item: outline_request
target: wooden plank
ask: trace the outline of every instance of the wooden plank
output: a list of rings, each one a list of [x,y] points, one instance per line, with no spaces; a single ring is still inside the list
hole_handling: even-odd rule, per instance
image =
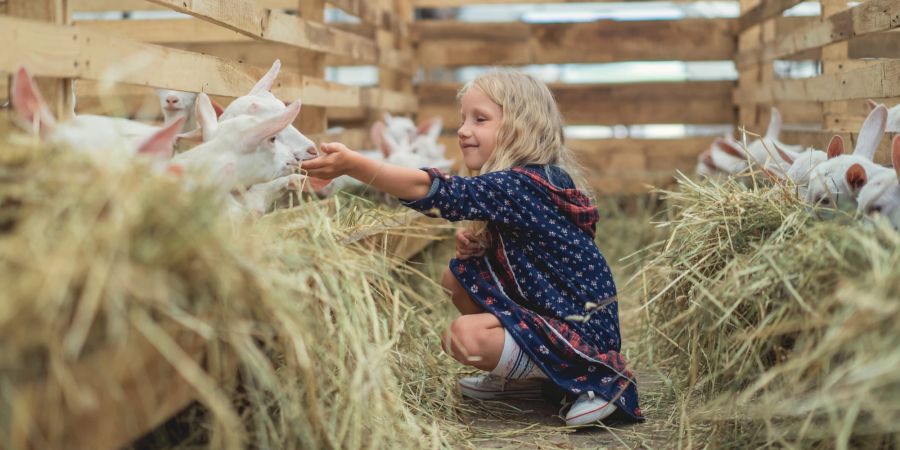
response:
[[[874,63],[870,66],[843,72],[804,79],[774,80],[758,87],[739,87],[734,94],[734,101],[739,104],[770,103],[776,100],[787,101],[831,101],[900,96],[900,61],[891,60]]]
[[[84,12],[128,11],[139,11],[162,10],[170,9],[168,7],[151,3],[145,0],[71,0],[73,11]],[[296,9],[296,0],[256,0],[260,5],[268,8],[285,9]]]
[[[742,13],[738,20],[738,24],[737,28],[739,32],[761,23],[766,20],[780,16],[786,10],[806,0],[771,0],[769,1],[764,1],[751,9]]]
[[[133,41],[73,27],[59,26],[0,16],[0,38],[7,46],[0,54],[0,71],[11,73],[23,64],[37,76],[102,80],[114,80],[122,83],[157,87],[235,97],[246,93],[264,73],[265,69],[247,66],[213,57]],[[332,83],[316,78],[282,72],[273,91],[280,99],[302,99],[305,104],[315,106],[359,107],[361,99],[360,88]]]
[[[736,58],[736,63],[740,68],[755,63],[779,59],[803,51],[819,48],[826,45],[842,42],[852,38],[872,33],[894,29],[900,27],[900,3],[895,0],[869,0],[847,10],[831,15],[820,22],[811,24],[780,38],[770,46],[766,46],[747,52],[741,52]]]
[[[245,42],[217,43],[167,44],[167,47],[176,48],[195,53],[199,53],[254,66],[270,66],[275,59],[280,59],[285,70],[299,70],[301,63],[301,52],[294,47],[282,44],[267,43],[258,41],[249,41]],[[357,60],[331,55],[325,55],[325,66],[349,66],[366,65]]]
[[[892,30],[887,32],[873,33],[858,37],[850,40],[848,44],[848,55],[851,59],[872,58],[883,58],[900,59],[900,30]]]
[[[412,64],[411,60],[390,49],[378,49],[373,41],[338,28],[325,25],[319,21],[309,20],[293,15],[260,7],[251,0],[230,0],[226,3],[213,0],[194,0],[189,3],[178,0],[146,0],[218,25],[259,40],[290,45],[300,48],[353,58],[361,61],[388,66],[400,71],[409,71]]]
[[[584,0],[412,0],[412,5],[417,8],[446,8],[479,5],[523,4],[539,3],[544,4],[584,3]],[[594,3],[615,2],[622,2],[622,0],[595,0]],[[672,0],[677,3],[689,3],[696,0]],[[656,0],[624,0],[625,2],[631,2],[654,1]]]
[[[7,5],[7,12],[10,16],[62,25],[71,24],[71,10],[68,0],[8,0]],[[37,82],[45,100],[56,117],[65,118],[73,115],[74,102],[73,97],[73,79],[47,79],[38,78]]]
[[[710,145],[715,137],[692,137],[680,139],[623,139],[569,140],[568,144],[573,150],[579,162],[584,168],[588,182],[594,190],[602,194],[647,192],[647,184],[659,186],[671,183],[677,170],[687,173],[692,173],[696,164],[697,156]]]
[[[736,120],[730,96],[734,85],[731,81],[697,82],[645,83],[621,84],[554,84],[550,85],[567,124],[574,125],[586,124],[607,125],[661,123],[717,124],[732,123]],[[450,84],[429,84],[419,86],[420,116],[428,117],[436,115],[442,117],[445,124],[455,124],[460,120],[455,96],[460,85]]]
[[[832,136],[839,135],[844,138],[845,148],[851,149],[855,147],[858,137],[858,132],[837,132],[818,129],[810,129],[798,128],[787,126],[782,133],[782,137],[785,142],[813,147],[819,149],[825,149]],[[884,165],[890,165],[891,161],[891,141],[896,134],[887,132],[880,142],[879,146],[875,154],[874,162]]]
[[[298,118],[299,124],[298,128],[310,133],[324,133],[327,127],[326,109],[320,107],[302,108]],[[313,52],[299,51],[300,64],[299,70],[301,74],[324,78],[324,55]],[[324,0],[297,0],[298,14],[301,19],[311,22],[324,22],[324,15],[325,5]]]
[[[70,389],[77,388],[78,398],[90,402],[73,405],[72,392],[65,393],[56,382],[36,381],[13,387],[12,448],[25,449],[63,448],[77,450],[112,450],[124,447],[189,405],[196,397],[196,393],[175,368],[159,353],[154,345],[139,335],[134,335],[126,344],[97,351],[71,367],[67,379]],[[202,364],[206,341],[192,333],[183,332],[171,335],[186,354],[198,364]]]
[[[539,24],[513,23],[468,23],[449,21],[419,22],[412,24],[413,39],[419,43],[418,58],[423,67],[444,67],[468,65],[508,65],[609,62],[637,60],[683,60],[687,61],[728,60],[733,58],[735,47],[733,31],[736,23],[733,19],[683,19],[685,20],[620,22],[607,20],[585,23]]]

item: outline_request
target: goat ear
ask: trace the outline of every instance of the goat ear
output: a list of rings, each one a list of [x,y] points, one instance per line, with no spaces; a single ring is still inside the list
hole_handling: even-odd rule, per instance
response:
[[[783,120],[779,110],[778,110],[774,105],[771,109],[771,115],[769,124],[766,133],[766,138],[773,140],[777,140],[780,134],[783,124]]]
[[[196,110],[196,116],[198,125],[201,129],[203,141],[209,141],[218,129],[218,119],[215,110],[209,97],[204,93],[200,93],[197,98],[195,106]]]
[[[742,159],[746,159],[747,157],[746,153],[736,145],[723,139],[717,139],[714,144],[727,154]]]
[[[218,103],[210,98],[210,101],[214,110],[216,114],[217,119],[221,117],[224,112],[224,108]]]
[[[254,95],[264,91],[270,91],[281,69],[281,63],[279,59],[276,59],[269,70],[256,84],[250,91],[248,95]]]
[[[717,171],[722,171],[715,163],[712,157],[712,149],[708,149],[701,153],[700,158],[701,162],[711,169]]]
[[[773,144],[777,152],[782,159],[789,164],[793,164],[793,163],[797,156],[794,152],[784,149],[776,143]]]
[[[827,155],[828,159],[831,159],[841,155],[844,153],[844,147],[843,138],[839,135],[834,135],[831,139],[828,145],[827,150]]]
[[[424,134],[429,140],[433,141],[437,141],[441,133],[443,126],[442,119],[439,115],[425,121],[419,125],[419,134]],[[423,126],[425,126],[424,132],[423,130]]]
[[[16,117],[18,124],[30,132],[36,125],[40,127],[39,131],[43,134],[52,131],[56,125],[56,120],[42,96],[34,80],[23,65],[18,70],[13,77],[10,91],[11,103],[16,113]]]
[[[258,147],[260,143],[274,136],[293,123],[300,111],[301,107],[301,103],[298,99],[280,113],[264,120],[250,130],[246,135],[248,139],[249,148],[254,148]]]
[[[878,105],[875,101],[871,99],[867,99],[866,101],[868,108],[869,106],[870,111],[876,108]]]
[[[155,133],[140,145],[137,152],[139,154],[164,158],[171,158],[174,152],[174,145],[179,131],[185,120],[184,116],[179,118]]]
[[[370,132],[371,138],[376,148],[380,150],[386,158],[390,155],[391,149],[387,146],[384,138],[386,129],[386,124],[382,121],[377,121],[370,127]]]
[[[862,126],[859,133],[857,142],[853,154],[858,156],[862,156],[870,161],[874,159],[874,155],[885,131],[887,120],[887,108],[883,105],[879,105],[871,111]]]
[[[856,163],[851,166],[846,172],[845,177],[848,186],[855,192],[859,191],[867,183],[867,175],[864,168],[860,164]]]
[[[895,136],[892,142],[892,162],[894,169],[897,174],[898,180],[900,180],[900,135]]]

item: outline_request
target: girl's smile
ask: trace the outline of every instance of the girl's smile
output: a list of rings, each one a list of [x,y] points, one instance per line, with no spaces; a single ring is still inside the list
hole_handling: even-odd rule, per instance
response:
[[[502,120],[503,113],[501,107],[495,103],[478,88],[472,87],[466,91],[461,100],[461,118],[462,122],[458,131],[459,144],[463,154],[464,163],[469,170],[480,170],[493,153],[496,146],[497,136]]]

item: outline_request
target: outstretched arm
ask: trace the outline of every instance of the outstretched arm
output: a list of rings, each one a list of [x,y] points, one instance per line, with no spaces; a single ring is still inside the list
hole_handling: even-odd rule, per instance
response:
[[[347,175],[386,193],[405,200],[417,200],[425,197],[428,193],[432,184],[431,177],[425,172],[421,170],[402,167],[371,159],[348,148],[342,143],[321,143],[320,148],[325,155],[314,159],[302,162],[301,168],[307,171],[308,176],[327,179],[332,179],[342,175]]]

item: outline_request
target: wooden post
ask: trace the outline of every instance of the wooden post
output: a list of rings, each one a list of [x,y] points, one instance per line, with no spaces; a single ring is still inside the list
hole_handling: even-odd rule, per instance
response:
[[[304,134],[323,134],[327,127],[326,109],[322,107],[315,107],[304,105],[296,125]],[[325,55],[320,52],[314,52],[306,50],[299,50],[300,74],[325,79]],[[321,23],[325,23],[325,0],[298,0],[298,13],[300,17]]]
[[[768,115],[768,107],[758,104],[749,105],[741,103],[738,107],[738,126],[744,126],[750,131],[761,134],[765,132],[764,128]],[[744,68],[739,70],[738,88],[743,89],[755,87],[774,78],[773,63],[766,63]],[[765,38],[773,32],[774,27],[764,23],[752,26],[740,33],[738,37],[738,53],[757,48],[765,44]],[[761,0],[740,0],[741,15],[754,8]]]
[[[29,19],[67,25],[71,24],[71,8],[68,0],[8,0],[7,5],[8,15]],[[62,119],[70,118],[74,111],[74,92],[73,79],[63,79],[40,78],[37,81],[44,98],[57,118]]]

